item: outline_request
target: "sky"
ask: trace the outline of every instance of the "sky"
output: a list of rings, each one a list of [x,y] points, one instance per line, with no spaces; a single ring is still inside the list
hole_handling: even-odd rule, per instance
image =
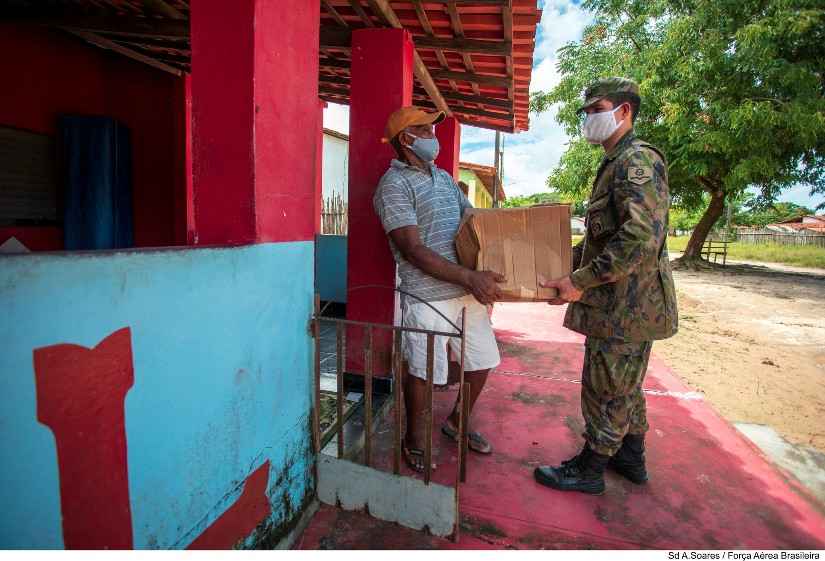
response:
[[[503,152],[504,189],[508,196],[527,195],[547,190],[545,182],[566,149],[568,138],[561,126],[555,120],[555,108],[540,114],[530,114],[530,130],[516,134],[503,134]],[[554,87],[559,80],[556,51],[567,43],[581,39],[584,28],[592,21],[592,16],[572,0],[539,0],[539,6],[544,9],[537,35],[530,91],[546,91]],[[489,165],[494,164],[494,132],[470,126],[461,126],[461,161]],[[349,124],[348,106],[329,104],[324,114],[324,126],[348,134]],[[779,201],[786,201],[812,207],[825,202],[825,196],[810,197],[808,187],[798,186],[786,191],[779,197]]]

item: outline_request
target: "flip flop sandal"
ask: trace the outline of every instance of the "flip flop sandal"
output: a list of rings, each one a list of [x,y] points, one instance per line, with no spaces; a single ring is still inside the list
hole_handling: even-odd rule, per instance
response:
[[[478,432],[470,432],[468,435],[468,448],[477,453],[486,455],[492,453],[492,448],[488,441]],[[442,433],[458,443],[458,430],[446,424],[444,424],[441,429]]]
[[[422,450],[414,448],[409,448],[403,445],[403,451],[406,462],[409,468],[418,473],[424,473],[424,458],[425,454]],[[421,458],[420,465],[414,462],[413,458]],[[438,465],[432,463],[430,468],[434,471]]]

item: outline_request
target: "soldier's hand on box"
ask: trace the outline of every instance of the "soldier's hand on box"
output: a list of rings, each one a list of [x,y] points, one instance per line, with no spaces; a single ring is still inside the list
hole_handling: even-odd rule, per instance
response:
[[[491,271],[472,271],[469,276],[467,286],[477,300],[483,304],[492,304],[500,297],[501,293],[498,284],[506,282],[505,276]]]
[[[546,288],[552,288],[558,290],[558,297],[548,302],[552,305],[556,305],[565,303],[578,301],[582,295],[582,291],[578,290],[573,284],[569,276],[560,279],[540,282],[540,286]]]

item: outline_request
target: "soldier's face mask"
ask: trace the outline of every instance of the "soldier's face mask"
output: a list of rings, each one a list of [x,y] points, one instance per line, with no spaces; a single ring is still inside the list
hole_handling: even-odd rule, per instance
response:
[[[620,105],[612,110],[596,113],[592,113],[588,114],[582,128],[582,132],[586,140],[592,144],[600,144],[609,138],[621,125],[621,121],[617,122],[615,118],[615,113],[622,107]]]

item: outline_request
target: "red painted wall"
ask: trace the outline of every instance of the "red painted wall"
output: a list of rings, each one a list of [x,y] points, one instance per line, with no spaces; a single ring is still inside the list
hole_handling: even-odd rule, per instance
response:
[[[460,122],[454,117],[448,117],[435,127],[435,133],[440,145],[440,152],[434,163],[439,167],[449,172],[457,182],[459,178],[460,140]]]
[[[257,242],[314,241],[315,228],[316,158],[319,111],[318,88],[319,34],[318,15],[321,9],[319,0],[281,0],[274,2],[255,0],[255,28],[271,32],[255,33],[255,70],[254,91],[256,112],[255,123],[255,173]]]
[[[193,142],[192,146],[194,195],[197,243],[228,245],[265,242],[310,241],[315,237],[316,152],[318,143],[318,15],[320,8],[318,0],[236,0],[229,11],[222,2],[201,2],[193,5],[191,19]]]
[[[61,228],[48,226],[42,227],[25,227],[14,226],[10,227],[0,227],[0,246],[13,236],[31,251],[56,251],[63,249],[63,234]]]
[[[45,134],[55,135],[58,115],[66,113],[111,116],[130,128],[132,141],[135,242],[137,246],[162,246],[185,242],[185,233],[176,217],[176,197],[185,197],[184,112],[184,94],[183,79],[90,45],[64,32],[37,27],[0,24],[0,52],[7,53],[0,58],[0,75],[6,78],[0,92],[0,126],[8,126]]]

